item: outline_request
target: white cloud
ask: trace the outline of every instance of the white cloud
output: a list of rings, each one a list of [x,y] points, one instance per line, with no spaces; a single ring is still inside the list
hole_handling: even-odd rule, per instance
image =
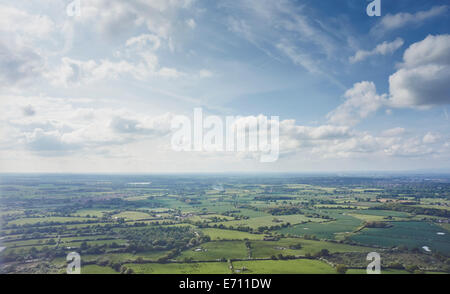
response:
[[[186,25],[187,24],[189,28],[194,29],[196,28],[196,23],[194,19],[189,19],[186,21]]]
[[[397,137],[404,134],[405,133],[405,129],[400,127],[396,127],[398,128],[393,128],[386,130],[382,132],[382,136],[387,137]]]
[[[203,69],[199,71],[199,77],[202,78],[208,78],[213,76],[215,74],[209,70]]]
[[[423,107],[450,103],[450,34],[434,36],[430,35],[423,40],[413,44],[405,51],[402,64],[400,65],[400,69],[389,78],[390,92],[390,105],[397,107]]]
[[[389,156],[396,157],[421,157],[433,155],[438,153],[439,149],[429,146],[423,143],[421,139],[416,137],[407,138],[395,141],[391,144],[384,146],[384,153]]]
[[[77,103],[65,99],[42,97],[2,96],[1,101],[2,116],[0,122],[5,128],[0,141],[0,150],[4,155],[6,150],[22,151],[35,156],[44,156],[49,160],[53,157],[70,160],[80,155],[101,160],[108,158],[124,159],[127,163],[130,158],[138,158],[141,162],[149,159],[170,162],[176,156],[170,148],[171,121],[174,115],[169,113],[162,115],[149,115],[121,108],[117,108],[94,106],[90,103]],[[287,119],[280,122],[280,154],[282,158],[294,156],[298,158],[319,160],[334,159],[351,159],[382,157],[403,157],[442,156],[448,153],[447,140],[437,133],[432,132],[418,136],[407,134],[403,128],[388,129],[379,136],[357,131],[347,126],[328,125],[314,126],[298,125],[296,121]],[[197,158],[213,162],[226,158],[236,163],[251,158],[259,158],[255,153],[248,152],[226,155],[222,153],[199,154]],[[164,158],[156,158],[151,157],[154,152],[165,152]],[[257,116],[240,117],[240,122],[254,120]],[[33,116],[26,112],[24,108],[33,109]],[[195,155],[183,154],[184,160]]]
[[[366,118],[387,103],[386,95],[377,95],[376,87],[373,82],[364,81],[356,84],[344,94],[346,101],[327,115],[327,117],[331,123],[341,125],[356,125],[360,120]]]
[[[438,156],[444,156],[448,153],[448,148],[438,140],[439,135],[430,133],[420,136],[407,134],[403,128],[395,128],[384,131],[379,137],[366,132],[361,132],[353,130],[348,127],[328,125],[312,127],[297,125],[294,120],[285,120],[280,122],[280,150],[282,157],[297,155],[304,158],[313,158],[317,160],[329,159],[350,158],[376,158],[409,157]]]
[[[280,132],[291,137],[296,138],[302,140],[328,140],[340,138],[346,138],[351,136],[351,132],[349,128],[350,127],[342,126],[325,125],[317,127],[299,126],[295,124],[295,120],[285,120],[280,123]]]
[[[443,64],[445,65],[450,63],[450,35],[446,34],[444,35],[435,35],[437,36],[429,35],[423,40],[419,42],[413,44],[405,51],[404,56],[404,62],[401,67],[411,68],[423,65],[434,64]]]
[[[37,78],[41,77],[45,70],[45,60],[35,49],[25,44],[12,41],[8,43],[0,39],[0,87],[5,86],[10,87],[29,82]]]
[[[134,47],[140,50],[144,49],[147,45],[151,44],[150,50],[154,51],[155,50],[159,49],[161,45],[161,41],[159,37],[155,35],[149,34],[143,34],[136,37],[131,38],[126,41],[126,46],[129,47]]]
[[[22,10],[9,6],[0,3],[0,32],[4,32],[9,33],[24,35],[28,38],[41,38],[47,36],[55,30],[55,25],[49,17],[45,15],[34,15]]]
[[[44,55],[37,45],[37,41],[48,39],[55,30],[56,26],[48,16],[44,15],[32,14],[8,5],[0,4],[0,87],[14,88],[18,86],[22,86],[41,77],[45,69],[46,63],[46,59]]]
[[[159,65],[159,59],[155,52],[161,47],[162,42],[159,36],[152,34],[142,34],[137,36],[129,38],[125,43],[123,50],[117,50],[114,55],[117,60],[103,59],[98,61],[94,60],[81,61],[67,57],[63,57],[61,61],[61,65],[47,72],[46,77],[55,85],[59,85],[68,86],[73,84],[77,85],[81,84],[92,83],[103,80],[112,80],[127,76],[140,80],[145,80],[152,77],[173,78],[177,78],[186,75],[174,68],[167,67]]]
[[[69,152],[84,152],[91,153],[96,152],[100,149],[120,145],[125,145],[135,141],[156,138],[162,138],[171,132],[170,124],[172,115],[168,113],[163,115],[153,116],[129,111],[125,109],[97,108],[88,108],[74,104],[64,99],[44,97],[3,96],[1,99],[2,115],[0,122],[8,132],[8,137],[2,137],[0,146],[4,149],[18,149],[23,148],[39,155],[50,156],[59,156]],[[25,107],[34,110],[33,116],[23,111]]]
[[[437,142],[441,137],[438,133],[436,133],[428,132],[423,138],[423,142],[427,144],[432,144]]]
[[[25,140],[25,144],[26,148],[34,152],[37,152],[45,156],[58,156],[66,154],[66,153],[77,149],[81,146],[74,144],[70,144],[63,141],[62,134],[58,131],[45,131],[39,128],[35,128],[32,132],[28,133],[24,133]]]
[[[122,31],[143,26],[153,33],[165,39],[169,38],[177,19],[178,11],[188,9],[193,5],[194,0],[154,0],[150,1],[134,0],[130,1],[110,0],[82,0],[82,14],[80,21],[90,24],[94,24],[94,27],[103,34],[111,36],[116,35]]]
[[[387,14],[388,15],[384,16],[378,25],[374,27],[372,31],[376,33],[376,32],[380,30],[384,31],[397,29],[409,25],[413,25],[420,24],[427,20],[440,15],[444,15],[448,10],[448,6],[444,5],[445,6],[437,6],[433,7],[429,10],[425,11],[420,11],[414,14],[408,13]]]
[[[176,78],[183,76],[183,73],[174,68],[160,67],[157,56],[150,52],[145,53],[139,53],[136,57],[137,61],[120,60],[116,61],[105,59],[98,61],[92,60],[82,61],[73,59],[66,57],[62,58],[62,64],[54,70],[47,72],[46,77],[55,85],[64,85],[62,86],[76,85],[97,82],[101,80],[118,79],[125,76],[129,76],[139,80],[144,80],[151,77]]]
[[[404,42],[401,38],[397,38],[397,39],[391,42],[386,41],[378,45],[372,50],[368,51],[362,50],[357,51],[355,55],[349,58],[349,62],[354,63],[359,62],[371,56],[378,55],[385,55],[394,53],[397,50],[403,46]]]

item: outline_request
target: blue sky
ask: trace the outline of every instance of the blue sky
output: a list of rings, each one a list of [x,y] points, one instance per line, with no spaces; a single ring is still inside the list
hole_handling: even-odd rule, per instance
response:
[[[79,0],[81,15],[67,15],[67,5],[73,1],[0,1],[0,100],[1,106],[0,171],[9,172],[193,172],[226,171],[325,171],[441,169],[450,166],[449,108],[450,98],[450,5],[448,1],[381,0],[381,17],[368,17],[366,7],[370,1],[361,0],[333,1],[288,1],[250,0],[234,1],[170,0],[133,1]],[[194,107],[202,107],[205,114],[245,116],[275,115],[280,117],[280,158],[276,163],[262,164],[251,154],[234,153],[175,152],[170,149],[171,119],[177,114],[192,115]]]

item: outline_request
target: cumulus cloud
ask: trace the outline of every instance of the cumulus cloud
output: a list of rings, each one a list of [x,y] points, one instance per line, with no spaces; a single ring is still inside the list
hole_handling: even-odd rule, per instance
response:
[[[19,86],[23,86],[43,75],[46,69],[46,57],[40,49],[38,45],[38,41],[47,40],[56,29],[56,25],[48,16],[40,14],[34,14],[14,7],[9,5],[0,4],[0,87],[5,87],[14,88]]]
[[[117,35],[118,32],[132,28],[144,27],[153,33],[163,38],[168,39],[173,28],[178,12],[181,10],[190,8],[195,0],[173,0],[169,1],[163,0],[144,1],[138,0],[127,1],[113,0],[82,0],[82,13],[80,21],[90,24],[93,24],[96,29],[103,34],[111,36]]]
[[[404,134],[405,133],[405,129],[400,127],[396,127],[398,128],[393,128],[386,130],[382,132],[382,136],[387,137],[396,137]]]
[[[169,113],[162,115],[149,115],[120,108],[90,107],[90,103],[77,103],[64,99],[45,97],[2,96],[1,103],[2,115],[0,122],[8,131],[6,136],[0,138],[0,150],[25,150],[37,156],[55,157],[80,154],[107,157],[111,154],[133,154],[130,148],[136,144],[148,152],[150,146],[156,150],[170,150],[171,122],[175,115]],[[343,158],[370,158],[374,156],[389,156],[409,157],[445,154],[449,149],[443,145],[449,140],[438,133],[430,132],[419,135],[410,134],[400,127],[386,130],[379,136],[355,130],[348,126],[330,124],[315,126],[300,125],[295,120],[287,119],[279,122],[280,138],[280,157],[295,156],[318,159]],[[262,117],[247,116],[239,118],[236,123],[248,123]],[[259,157],[253,152],[245,152],[241,154],[234,154],[238,159]],[[205,155],[213,160],[225,156],[222,152]],[[269,125],[276,122],[268,121]],[[372,88],[369,82],[367,87]]]
[[[36,112],[34,108],[30,105],[28,105],[23,107],[22,106],[23,114],[26,116],[32,116],[36,114]]]
[[[394,53],[397,50],[402,47],[404,43],[403,39],[399,38],[397,38],[397,39],[391,42],[386,41],[378,45],[372,50],[368,51],[362,50],[357,51],[355,55],[350,57],[349,60],[352,64],[353,63],[359,62],[371,56],[378,55],[385,55]]]
[[[45,60],[35,49],[24,44],[16,43],[18,42],[7,43],[0,39],[0,86],[10,86],[25,83],[35,78],[41,77],[45,70]]]
[[[418,157],[432,155],[446,154],[449,148],[439,142],[441,138],[438,134],[430,133],[420,136],[421,135],[408,134],[404,128],[394,128],[383,131],[380,136],[378,136],[365,132],[357,131],[348,127],[340,126],[327,125],[312,127],[299,125],[293,120],[285,120],[280,122],[280,152],[282,156],[291,156],[295,154],[301,154],[304,158],[327,159],[350,158],[373,158],[374,156],[387,157]]]
[[[71,151],[78,149],[80,146],[76,144],[72,144],[68,143],[63,140],[63,135],[58,131],[45,131],[39,128],[38,128],[29,133],[24,133],[25,145],[27,149],[45,156],[58,156],[63,155]]]
[[[97,82],[97,81],[109,79],[117,79],[121,77],[128,76],[141,80],[152,77],[177,78],[185,74],[176,69],[167,67],[160,67],[157,55],[150,52],[140,52],[136,57],[136,61],[122,60],[112,61],[108,59],[104,59],[99,61],[91,60],[83,61],[64,57],[60,66],[46,73],[46,76],[53,84],[66,86]]]
[[[423,40],[413,44],[405,51],[402,64],[400,65],[400,69],[389,78],[390,94],[390,105],[397,107],[425,107],[450,103],[450,65],[450,35],[446,34],[436,36],[430,35]]]
[[[351,132],[349,127],[344,126],[340,126],[326,125],[315,127],[302,126],[296,125],[295,120],[285,120],[280,123],[280,132],[293,138],[309,140],[326,140],[342,138],[347,138],[351,136]]]
[[[435,143],[441,138],[440,134],[431,132],[428,132],[422,139],[424,143],[429,144]]]
[[[155,50],[159,49],[161,45],[161,41],[159,37],[155,35],[151,34],[144,34],[131,38],[126,41],[126,46],[129,47],[134,47],[140,50],[144,49],[146,47],[150,44],[151,46],[150,50]]]
[[[55,30],[55,24],[48,16],[44,15],[35,15],[8,5],[0,4],[0,32],[10,33],[24,35],[27,37],[32,39],[45,37]]]
[[[408,25],[416,25],[421,24],[425,21],[432,18],[440,15],[444,15],[448,10],[448,6],[444,5],[445,6],[435,6],[428,10],[424,11],[420,11],[414,14],[406,13],[388,14],[382,18],[379,24],[373,28],[372,32],[393,30],[398,29],[404,27]]]
[[[110,122],[110,126],[115,132],[125,134],[139,134],[146,135],[163,136],[169,133],[170,129],[170,123],[173,116],[169,114],[161,116],[156,117],[158,118],[144,117],[140,119],[129,118],[121,116],[114,116]]]
[[[350,89],[344,93],[345,102],[327,115],[328,120],[333,124],[344,125],[356,125],[360,120],[365,118],[377,111],[377,110],[387,103],[387,95],[378,95],[376,89],[374,82],[362,81],[364,82],[357,83]]]
[[[8,130],[9,138],[1,137],[1,145],[10,148],[18,148],[23,147],[39,155],[52,156],[58,156],[68,152],[94,152],[100,148],[127,144],[135,141],[163,137],[170,133],[171,114],[152,116],[144,114],[134,113],[124,109],[96,108],[88,108],[64,99],[45,97],[2,96],[2,115],[0,122]]]

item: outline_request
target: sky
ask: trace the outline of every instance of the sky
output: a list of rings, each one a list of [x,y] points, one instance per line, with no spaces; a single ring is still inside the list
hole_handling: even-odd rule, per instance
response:
[[[196,172],[297,172],[442,170],[450,168],[450,2],[446,0],[381,0],[381,16],[368,17],[366,7],[372,1],[360,0],[319,1],[223,0],[212,1],[200,0],[70,0],[8,1],[0,0],[0,172],[147,173]],[[174,151],[171,145],[173,118],[179,115],[192,116],[195,108],[201,108],[205,116],[254,118],[261,115],[279,117],[280,155],[276,162],[259,162],[256,152]]]

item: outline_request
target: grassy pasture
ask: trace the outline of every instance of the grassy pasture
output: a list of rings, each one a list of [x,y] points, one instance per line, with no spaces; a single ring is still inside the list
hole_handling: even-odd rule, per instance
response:
[[[344,244],[322,241],[306,240],[298,238],[288,238],[277,241],[251,241],[252,253],[252,258],[269,258],[273,255],[279,255],[277,254],[288,255],[303,256],[308,253],[313,255],[323,249],[327,249],[330,253],[341,252],[368,252],[373,251],[373,248],[360,246],[355,246]],[[301,245],[301,249],[290,249],[290,246],[299,244]]]
[[[388,216],[395,217],[403,218],[409,216],[409,214],[405,212],[396,211],[384,210],[372,210],[374,209],[370,210],[356,211],[356,213],[367,215],[379,216],[388,217]]]
[[[272,226],[281,225],[284,223],[296,224],[310,221],[313,222],[322,222],[325,220],[318,218],[310,218],[303,215],[283,215],[279,216],[267,216],[250,218],[245,220],[237,220],[218,223],[224,225],[226,228],[231,226],[235,228],[242,226],[257,229],[262,226],[266,226],[268,227]]]
[[[105,214],[103,213],[108,211],[109,210],[91,209],[81,209],[72,214],[74,216],[86,217],[87,216],[95,216],[99,218],[100,218]]]
[[[176,259],[181,261],[185,258],[191,258],[194,260],[198,261],[217,260],[222,258],[231,259],[235,258],[240,259],[247,258],[248,256],[247,249],[243,241],[215,241],[202,244],[193,248],[188,249],[182,252]],[[200,251],[194,251],[199,248],[203,249]]]
[[[285,234],[291,234],[299,236],[302,236],[306,234],[311,235],[315,235],[319,238],[330,239],[336,239],[338,233],[347,233],[353,232],[356,228],[362,224],[362,221],[348,215],[344,215],[335,213],[331,215],[337,220],[323,223],[312,223],[300,224],[287,228],[280,229],[279,232]]]
[[[244,268],[248,269],[240,272],[246,274],[332,274],[336,273],[335,269],[329,265],[324,262],[316,260],[302,259],[298,259],[296,260],[272,260],[250,261],[245,261],[233,262],[233,267],[235,271]]]
[[[148,214],[149,213],[134,211],[125,211],[111,216],[113,217],[111,218],[123,218],[126,220],[137,220],[148,219],[152,217]]]
[[[69,223],[72,222],[85,222],[89,220],[95,220],[95,219],[80,217],[41,217],[33,218],[29,217],[31,218],[23,218],[15,220],[8,222],[8,225],[14,225],[12,224],[21,225],[28,224],[33,225],[38,223],[51,222]]]
[[[106,266],[92,265],[81,266],[81,274],[119,274],[115,270],[111,268]]]
[[[210,236],[211,240],[215,241],[220,240],[242,240],[246,239],[251,240],[261,240],[265,237],[264,236],[263,234],[253,234],[245,232],[242,232],[234,230],[228,230],[212,228],[206,228],[201,230],[206,235]]]
[[[141,264],[125,264],[126,267],[133,269],[135,273],[140,274],[230,274],[231,272],[228,266],[228,262],[206,262],[202,263],[177,263],[159,264],[155,263]]]
[[[82,256],[82,262],[93,262],[97,261],[104,262],[121,262],[119,263],[128,262],[133,262],[140,257],[147,261],[155,261],[161,257],[167,255],[168,251],[150,251],[148,252],[142,252],[134,254],[130,253],[109,253],[98,255],[91,254],[87,254]],[[58,264],[66,264],[65,258],[58,257],[60,258],[54,258],[53,263]]]
[[[391,269],[381,269],[381,274],[409,274],[411,273],[405,270]],[[348,269],[347,274],[361,274],[359,275],[367,274],[366,269]],[[425,274],[443,274],[445,273],[439,272],[425,271]]]

